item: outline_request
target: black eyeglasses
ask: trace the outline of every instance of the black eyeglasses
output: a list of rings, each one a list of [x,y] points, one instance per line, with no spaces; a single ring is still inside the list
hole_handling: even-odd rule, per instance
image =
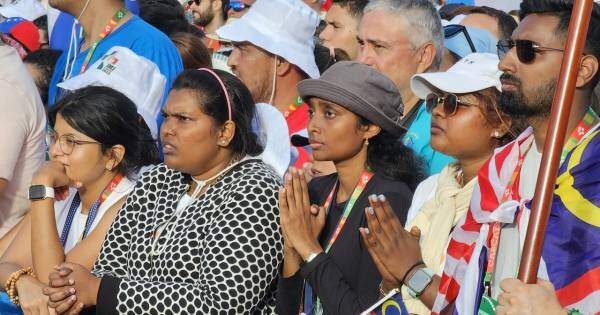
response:
[[[50,147],[58,142],[60,148],[64,155],[70,155],[73,151],[74,147],[76,146],[87,144],[100,144],[99,142],[93,141],[76,140],[73,135],[67,134],[61,136],[56,139],[57,134],[53,132],[49,132],[47,136],[47,142]]]
[[[228,6],[229,9],[231,9],[236,12],[240,12],[251,7],[251,5],[245,3],[240,1],[231,1]]]
[[[465,38],[467,41],[471,50],[473,53],[477,52],[474,44],[465,26],[457,24],[452,24],[444,27],[444,38],[446,39],[451,38],[461,33],[463,33]]]
[[[530,40],[516,40],[507,39],[503,40],[500,40],[497,45],[497,51],[500,58],[501,59],[505,58],[504,57],[512,48],[516,47],[517,56],[520,62],[527,64],[532,63],[535,59],[536,52],[537,53],[545,51],[564,52],[564,50],[560,49],[547,47],[543,47],[537,44]]]
[[[462,101],[454,94],[449,93],[442,97],[435,93],[431,93],[427,95],[425,102],[426,102],[426,109],[430,114],[439,104],[443,104],[443,111],[446,117],[452,116],[456,113],[459,106],[471,107],[472,106],[479,106],[474,104],[473,104]]]

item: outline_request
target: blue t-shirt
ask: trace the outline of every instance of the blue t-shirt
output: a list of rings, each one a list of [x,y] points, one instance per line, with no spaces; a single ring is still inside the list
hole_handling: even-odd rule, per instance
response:
[[[429,175],[438,174],[445,166],[454,161],[453,158],[436,151],[434,151],[430,145],[430,138],[431,114],[426,111],[426,108],[422,102],[417,105],[419,109],[414,120],[403,138],[403,143],[410,148],[420,157],[425,161]]]
[[[90,65],[99,59],[111,48],[115,46],[120,46],[128,48],[137,54],[148,59],[156,64],[162,74],[167,80],[166,85],[167,89],[164,94],[163,101],[163,105],[172,84],[176,77],[183,69],[182,61],[177,49],[170,39],[160,31],[138,17],[134,15],[130,20],[126,22],[99,43],[90,61]],[[64,51],[58,61],[50,83],[49,94],[49,106],[53,106],[56,103],[59,90],[57,86],[62,80],[67,62],[67,51]],[[88,50],[79,53],[72,69],[71,76],[77,75],[82,67]],[[157,123],[160,128],[162,121],[162,115],[157,116]]]

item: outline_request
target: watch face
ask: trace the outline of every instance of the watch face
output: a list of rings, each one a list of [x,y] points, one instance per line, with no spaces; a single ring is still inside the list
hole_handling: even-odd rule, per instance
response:
[[[45,196],[45,187],[42,185],[34,185],[29,188],[29,198],[30,200],[34,200],[43,199]]]
[[[427,274],[423,269],[418,269],[409,280],[407,284],[411,289],[419,294],[424,290],[431,281],[432,277]]]

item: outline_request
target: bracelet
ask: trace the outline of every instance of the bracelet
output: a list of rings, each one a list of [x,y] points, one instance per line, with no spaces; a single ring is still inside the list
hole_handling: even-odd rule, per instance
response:
[[[411,271],[415,268],[419,266],[424,265],[424,262],[421,260],[420,260],[408,269],[404,275],[402,279],[401,283],[404,284],[407,277]]]
[[[385,292],[383,289],[383,280],[382,280],[379,285],[379,291],[382,298],[386,296],[387,294],[393,290],[395,289],[393,289],[389,290],[391,291]]]
[[[5,290],[8,295],[11,302],[19,307],[18,293],[16,289],[16,284],[20,277],[24,275],[28,275],[35,278],[35,274],[32,267],[27,267],[29,268],[24,268],[17,271],[11,274],[5,285]]]

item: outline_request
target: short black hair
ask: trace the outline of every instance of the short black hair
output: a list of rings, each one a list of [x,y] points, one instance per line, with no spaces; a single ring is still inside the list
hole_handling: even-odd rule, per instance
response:
[[[347,61],[351,60],[347,52],[341,49],[337,48],[333,49],[333,56],[332,54],[332,50],[321,44],[315,44],[314,54],[315,56],[315,61],[319,70],[320,74],[322,74],[333,65],[338,62],[343,61]]]
[[[370,1],[366,0],[333,0],[333,4],[339,5],[341,7],[349,11],[349,12],[354,18],[358,18],[358,19],[362,18],[363,13],[364,9],[368,3]]]
[[[137,112],[136,105],[126,96],[120,92],[108,87],[98,86],[90,86],[73,91],[60,100],[55,106],[51,108],[48,115],[50,126],[54,128],[58,113],[73,128],[100,143],[103,151],[106,152],[115,145],[122,145],[125,149],[125,154],[121,162],[117,167],[117,171],[133,179],[142,166],[157,164],[159,160],[159,154],[156,141],[152,137],[151,132],[141,116]]]
[[[223,82],[229,95],[232,107],[232,119],[236,126],[234,137],[230,144],[231,149],[234,154],[242,156],[248,155],[253,156],[259,155],[263,152],[263,148],[259,141],[257,134],[252,130],[252,125],[256,115],[256,107],[250,91],[239,78],[227,72],[214,69],[214,71]],[[221,86],[215,77],[207,71],[191,70],[184,71],[178,76],[173,84],[172,91],[177,90],[190,90],[195,93],[198,105],[204,113],[212,118],[217,125],[223,125],[228,119],[228,108],[225,94]]]
[[[29,53],[23,60],[24,63],[33,65],[37,68],[41,75],[36,79],[35,83],[39,91],[43,104],[47,106],[48,98],[48,92],[51,78],[56,64],[62,53],[61,51],[49,49],[42,49]]]
[[[465,14],[482,14],[487,15],[496,19],[499,32],[500,32],[501,39],[507,39],[511,37],[513,32],[517,28],[518,24],[512,16],[505,12],[497,9],[486,6],[464,6],[454,11],[454,15]]]
[[[530,14],[537,14],[554,16],[559,19],[558,24],[554,31],[565,43],[573,8],[573,1],[565,0],[525,0],[521,3],[520,10],[520,19],[522,20]],[[600,64],[600,5],[593,3],[591,16],[584,49],[585,54],[594,56]],[[591,86],[592,90],[597,85],[600,80],[600,72],[599,70],[591,81]]]

